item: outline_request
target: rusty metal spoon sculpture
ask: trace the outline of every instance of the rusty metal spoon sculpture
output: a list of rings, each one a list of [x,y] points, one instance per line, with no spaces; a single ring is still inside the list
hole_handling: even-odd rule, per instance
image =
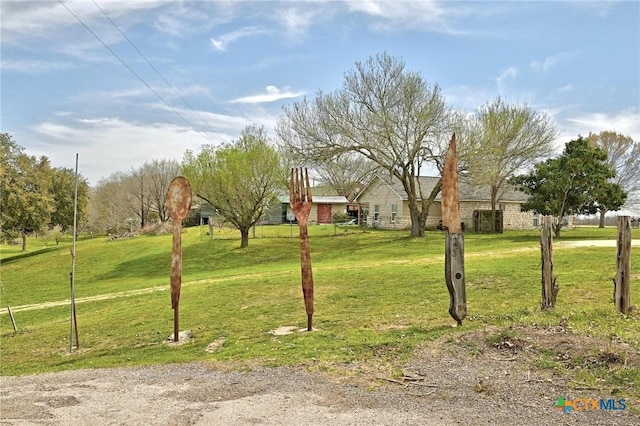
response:
[[[314,311],[314,289],[312,272],[308,231],[308,220],[312,204],[312,198],[307,169],[304,169],[304,177],[302,169],[292,168],[291,172],[290,191],[290,205],[298,222],[300,235],[301,271],[303,296],[307,315],[307,330],[312,331],[312,319]]]
[[[174,340],[176,343],[179,339],[179,303],[181,287],[182,271],[182,249],[181,244],[182,220],[187,217],[191,204],[192,193],[190,185],[187,179],[180,175],[172,180],[167,191],[166,202],[169,214],[173,221],[173,238],[171,268],[171,296],[172,308],[174,311]]]

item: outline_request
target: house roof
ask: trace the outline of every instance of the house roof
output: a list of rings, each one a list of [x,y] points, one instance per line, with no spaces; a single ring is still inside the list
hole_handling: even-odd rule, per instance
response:
[[[315,186],[310,188],[312,193],[313,198],[314,197],[319,196],[329,196],[333,197],[334,196],[339,196],[339,195],[334,188],[329,185],[322,185],[320,186]]]
[[[460,201],[490,201],[491,199],[489,186],[485,185],[480,186],[461,180],[459,183],[460,197]],[[403,200],[408,200],[408,196],[401,182],[397,179],[383,179],[377,175],[368,186],[361,191],[357,198],[364,194],[371,185],[377,180],[381,181],[386,185]],[[528,200],[528,196],[524,192],[516,190],[513,186],[508,186],[503,189],[503,194],[499,197],[499,201],[508,202],[524,202]],[[440,177],[432,177],[422,176],[417,178],[422,188],[423,194],[430,194],[433,189],[439,181]],[[436,201],[441,201],[441,192],[436,197]]]
[[[343,196],[317,196],[312,194],[312,202],[318,204],[345,204],[349,201]],[[290,202],[289,195],[282,195],[278,196],[279,201],[286,204]]]

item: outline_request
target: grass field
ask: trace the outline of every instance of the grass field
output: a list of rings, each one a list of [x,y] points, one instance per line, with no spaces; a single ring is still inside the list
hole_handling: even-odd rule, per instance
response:
[[[183,283],[180,307],[180,330],[191,330],[192,338],[180,347],[165,344],[174,327],[169,288],[171,235],[145,236],[108,242],[102,237],[80,240],[77,245],[75,290],[80,348],[69,354],[70,320],[70,241],[44,247],[36,240],[28,240],[29,252],[22,254],[17,247],[2,246],[1,257],[0,374],[14,375],[81,368],[197,361],[210,361],[238,365],[309,365],[324,371],[367,362],[397,372],[415,348],[439,338],[491,325],[507,332],[516,326],[541,327],[562,325],[572,333],[625,343],[634,351],[640,351],[640,331],[638,310],[628,317],[617,313],[612,302],[612,280],[616,272],[616,248],[563,246],[560,241],[587,239],[616,239],[616,229],[581,228],[563,232],[554,251],[554,265],[560,289],[555,309],[540,312],[540,268],[539,235],[536,231],[512,231],[500,235],[472,234],[465,235],[468,317],[460,329],[448,315],[449,298],[443,278],[444,235],[433,231],[423,239],[408,239],[408,233],[320,225],[310,227],[315,293],[314,332],[275,336],[268,332],[282,326],[307,326],[300,283],[299,244],[296,226],[258,227],[247,249],[240,250],[238,231],[216,230],[215,239],[210,241],[205,228],[188,228],[183,235]],[[640,366],[624,364],[619,370],[580,370],[581,380],[611,383],[640,398]],[[632,250],[632,303],[640,304],[640,250]],[[550,357],[539,359],[541,368],[569,368]],[[5,306],[10,305],[19,331],[14,332]],[[216,351],[205,351],[212,342],[222,343]],[[640,230],[633,230],[633,239],[640,239]]]

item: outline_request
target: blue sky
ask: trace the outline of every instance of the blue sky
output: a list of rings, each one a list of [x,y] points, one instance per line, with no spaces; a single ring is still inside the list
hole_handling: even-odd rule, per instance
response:
[[[559,131],[557,147],[580,134],[612,129],[640,141],[640,1],[404,1],[400,0],[308,1],[140,1],[89,0],[1,1],[1,94],[0,131],[9,133],[32,155],[48,155],[54,166],[73,167],[78,152],[80,172],[93,184],[114,172],[131,170],[149,160],[171,158],[180,161],[186,149],[199,150],[201,145],[232,141],[249,124],[264,125],[270,135],[283,107],[319,91],[330,92],[342,87],[344,73],[372,55],[383,52],[404,59],[408,70],[420,72],[428,83],[439,85],[450,107],[470,112],[501,95],[509,103],[526,104],[551,116]]]

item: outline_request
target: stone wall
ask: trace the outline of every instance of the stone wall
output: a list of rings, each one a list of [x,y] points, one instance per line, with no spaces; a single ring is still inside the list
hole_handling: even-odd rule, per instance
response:
[[[519,203],[499,203],[503,213],[503,230],[512,230],[535,229],[534,220],[534,214],[531,212],[521,212]],[[407,213],[406,215],[398,215],[393,222],[389,213],[384,209],[389,207],[384,205],[380,202],[380,213],[377,221],[373,222],[373,208],[371,204],[369,207],[368,226],[386,229],[409,229],[411,225],[410,215],[408,215],[408,207],[405,200],[402,211]],[[461,220],[465,225],[465,229],[469,230],[473,230],[473,214],[475,210],[490,210],[491,206],[490,202],[461,202]],[[431,207],[427,220],[426,229],[434,229],[440,226],[441,217],[440,206],[440,202],[435,202]]]

